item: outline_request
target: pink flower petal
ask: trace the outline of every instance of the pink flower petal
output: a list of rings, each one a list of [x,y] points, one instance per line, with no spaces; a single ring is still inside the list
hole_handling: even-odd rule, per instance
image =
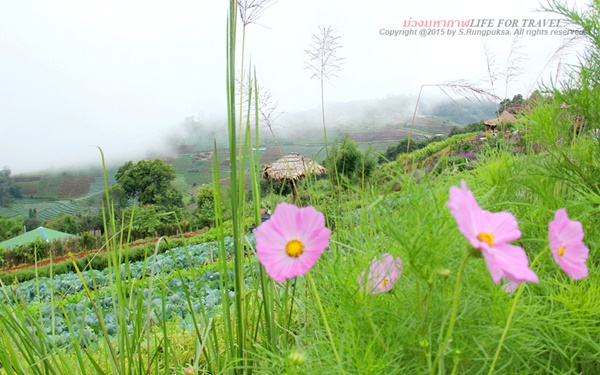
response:
[[[517,289],[519,286],[521,284],[510,279],[505,279],[505,283],[502,287],[505,291],[507,293],[512,293],[517,290]]]
[[[549,229],[548,236],[550,249],[554,259],[567,275],[576,280],[584,278],[588,276],[588,270],[586,263],[589,254],[589,250],[583,242],[584,234],[582,224],[577,221],[570,220],[568,216],[565,207],[556,211],[554,220],[549,223]]]
[[[511,213],[505,212],[500,212],[498,213],[491,213],[491,215],[484,215],[481,225],[480,232],[488,232],[494,234],[494,242],[500,243],[513,241],[518,239],[521,237],[521,233],[518,227],[518,223],[515,217]],[[487,213],[489,211],[483,211]]]
[[[460,188],[454,186],[450,188],[449,200],[447,204],[456,221],[459,230],[471,244],[473,248],[480,250],[483,256],[493,281],[498,284],[502,278],[507,278],[515,282],[540,282],[537,276],[528,266],[529,262],[527,256],[522,248],[507,243],[519,239],[521,235],[516,218],[510,213],[506,212],[494,213],[482,209],[477,203],[471,191],[467,187],[463,179]]]
[[[324,215],[317,211],[313,207],[299,208],[294,205],[286,203],[280,203],[275,209],[269,220],[262,223],[255,231],[256,247],[259,260],[267,272],[275,281],[282,282],[289,278],[305,274],[316,262],[329,243],[331,232],[325,225]],[[296,256],[286,254],[286,246],[292,241],[299,241],[303,247],[302,252]]]
[[[278,229],[282,236],[286,238],[292,237],[293,238],[297,238],[299,235],[299,231],[298,214],[299,208],[294,205],[283,202],[276,206],[272,216],[271,215],[270,220],[275,219],[273,223]]]
[[[394,258],[391,254],[384,253],[381,260],[374,259],[371,263],[368,271],[366,270],[361,273],[358,279],[360,290],[366,291],[372,294],[384,293],[392,289],[398,280],[403,270],[401,257]]]
[[[495,266],[502,270],[503,276],[517,283],[528,282],[539,283],[539,277],[528,267],[529,261],[525,252],[521,247],[505,243],[494,246],[493,258],[493,262]],[[500,280],[495,280],[494,281],[497,285]]]
[[[472,244],[478,240],[472,234],[477,232],[478,222],[481,215],[481,209],[478,205],[471,191],[467,189],[466,183],[462,179],[461,183],[462,187],[460,188],[453,186],[450,189],[450,200],[447,204],[456,220],[459,229]]]

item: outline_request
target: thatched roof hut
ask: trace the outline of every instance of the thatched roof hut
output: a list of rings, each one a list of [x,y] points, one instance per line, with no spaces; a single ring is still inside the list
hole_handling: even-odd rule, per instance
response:
[[[271,164],[264,167],[262,171],[262,176],[264,179],[285,180],[301,180],[308,174],[315,174],[319,175],[327,172],[326,168],[315,162],[309,158],[294,152],[289,154]]]
[[[491,131],[495,131],[495,128],[502,123],[515,123],[519,121],[517,119],[514,115],[509,112],[505,110],[498,118],[494,118],[484,121],[484,125],[488,127]]]
[[[292,190],[294,202],[296,201],[297,193],[295,182],[302,179],[309,174],[315,174],[320,175],[327,172],[326,168],[307,157],[294,152],[293,152],[270,164],[265,166],[262,171],[262,178],[266,179],[282,181],[285,180],[292,180]]]

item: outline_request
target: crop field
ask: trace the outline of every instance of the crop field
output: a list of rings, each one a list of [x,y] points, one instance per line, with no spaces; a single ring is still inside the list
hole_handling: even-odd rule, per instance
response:
[[[121,266],[121,273],[126,272],[136,295],[143,296],[144,305],[152,306],[146,311],[159,319],[172,320],[184,327],[191,325],[189,302],[193,313],[213,315],[214,308],[221,303],[219,273],[206,266],[213,265],[217,258],[217,243],[205,243],[197,245],[174,248],[162,254],[151,256],[145,261],[131,262],[126,270]],[[114,336],[117,332],[119,318],[115,316],[113,293],[114,275],[106,269],[82,271],[81,277],[74,273],[69,273],[23,282],[15,286],[0,287],[0,301],[5,304],[14,303],[5,298],[13,292],[20,301],[34,305],[44,313],[40,322],[42,326],[48,327],[53,326],[51,337],[60,346],[68,345],[73,333],[88,345],[95,345],[102,332],[101,323],[90,302],[86,297],[84,285],[94,287],[95,302],[100,310],[100,315],[105,321],[107,333]],[[150,273],[169,289],[169,298],[165,301],[153,296],[148,286]],[[64,299],[61,314],[54,304],[57,299]],[[231,239],[225,239],[226,251],[230,255],[232,243]],[[74,324],[74,332],[70,331],[69,324]],[[185,277],[180,273],[186,272]],[[79,328],[86,326],[85,330]]]
[[[99,175],[98,176],[94,176],[94,180],[90,183],[89,187],[88,196],[94,195],[105,192],[105,184],[103,176]],[[107,172],[107,179],[109,186],[115,185],[116,181],[113,173]],[[86,197],[81,197],[84,198]]]
[[[77,198],[83,196],[88,195],[90,190],[90,184],[95,181],[95,176],[68,176],[63,179],[63,182],[58,190],[57,197],[61,199]]]
[[[212,182],[212,172],[214,161],[214,156],[212,151],[206,151],[189,154],[183,154],[177,155],[172,164],[178,176],[182,178],[179,182],[179,186],[187,185],[189,187],[196,185],[200,185]],[[221,177],[228,177],[228,159],[229,155],[228,150],[224,149],[218,151],[218,155],[220,166],[224,166],[219,171]]]
[[[192,166],[192,162],[191,155],[189,154],[178,154],[171,164],[175,169],[177,173],[188,173]]]
[[[37,216],[39,219],[43,221],[65,213],[73,215],[83,210],[83,207],[76,204],[74,204],[69,201],[61,201],[42,211],[38,211]]]
[[[21,193],[26,196],[30,196],[37,195],[37,189],[39,184],[39,180],[35,180],[37,181],[31,181],[17,182],[18,185],[21,189]]]
[[[39,182],[37,190],[37,195],[40,197],[51,198],[58,197],[58,193],[64,181],[64,176],[44,176]]]
[[[50,218],[64,212],[75,213],[81,210],[81,207],[68,201],[62,201],[39,199],[24,198],[17,201],[9,207],[0,206],[0,216],[9,218],[12,217],[16,217],[20,216],[24,218],[28,218],[29,211],[35,209],[37,213],[37,217],[43,220]]]
[[[0,216],[8,218],[20,216],[27,219],[30,210],[36,210],[37,216],[40,220],[46,220],[64,213],[75,214],[83,210],[85,205],[81,203],[91,197],[104,192],[105,186],[103,174],[100,169],[96,171],[76,172],[64,175],[16,176],[15,181],[20,188],[24,198],[18,199],[8,207],[0,206]],[[116,170],[112,169],[106,172],[109,185],[116,183],[114,176]]]
[[[46,174],[38,176],[24,177],[15,176],[15,182],[21,189],[23,196],[32,196],[41,198],[60,199],[74,199],[97,193],[104,190],[104,182],[102,172],[99,170],[95,172],[74,172],[69,174],[55,175]],[[109,172],[108,177],[109,181],[114,183],[114,172]]]

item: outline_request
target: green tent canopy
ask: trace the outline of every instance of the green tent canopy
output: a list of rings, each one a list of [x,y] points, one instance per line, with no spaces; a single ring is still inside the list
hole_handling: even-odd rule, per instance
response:
[[[25,244],[34,242],[39,239],[49,242],[53,240],[63,240],[73,236],[73,235],[66,233],[46,228],[41,227],[18,236],[2,242],[0,242],[0,248],[5,249],[13,246],[17,246]]]

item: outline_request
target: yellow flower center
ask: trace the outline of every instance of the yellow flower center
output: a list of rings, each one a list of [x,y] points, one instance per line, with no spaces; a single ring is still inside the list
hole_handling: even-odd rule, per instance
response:
[[[488,243],[489,247],[493,247],[494,242],[494,238],[493,234],[485,232],[482,232],[477,236],[478,240]]]
[[[382,282],[381,284],[382,288],[385,288],[386,286],[390,281],[390,279],[389,278],[385,278]]]
[[[564,246],[561,246],[558,250],[558,252],[557,250],[558,255],[562,257],[564,254],[565,249]]]
[[[292,257],[296,257],[300,256],[303,252],[304,250],[304,246],[302,242],[298,240],[295,239],[290,241],[286,244],[285,250],[288,255]]]

